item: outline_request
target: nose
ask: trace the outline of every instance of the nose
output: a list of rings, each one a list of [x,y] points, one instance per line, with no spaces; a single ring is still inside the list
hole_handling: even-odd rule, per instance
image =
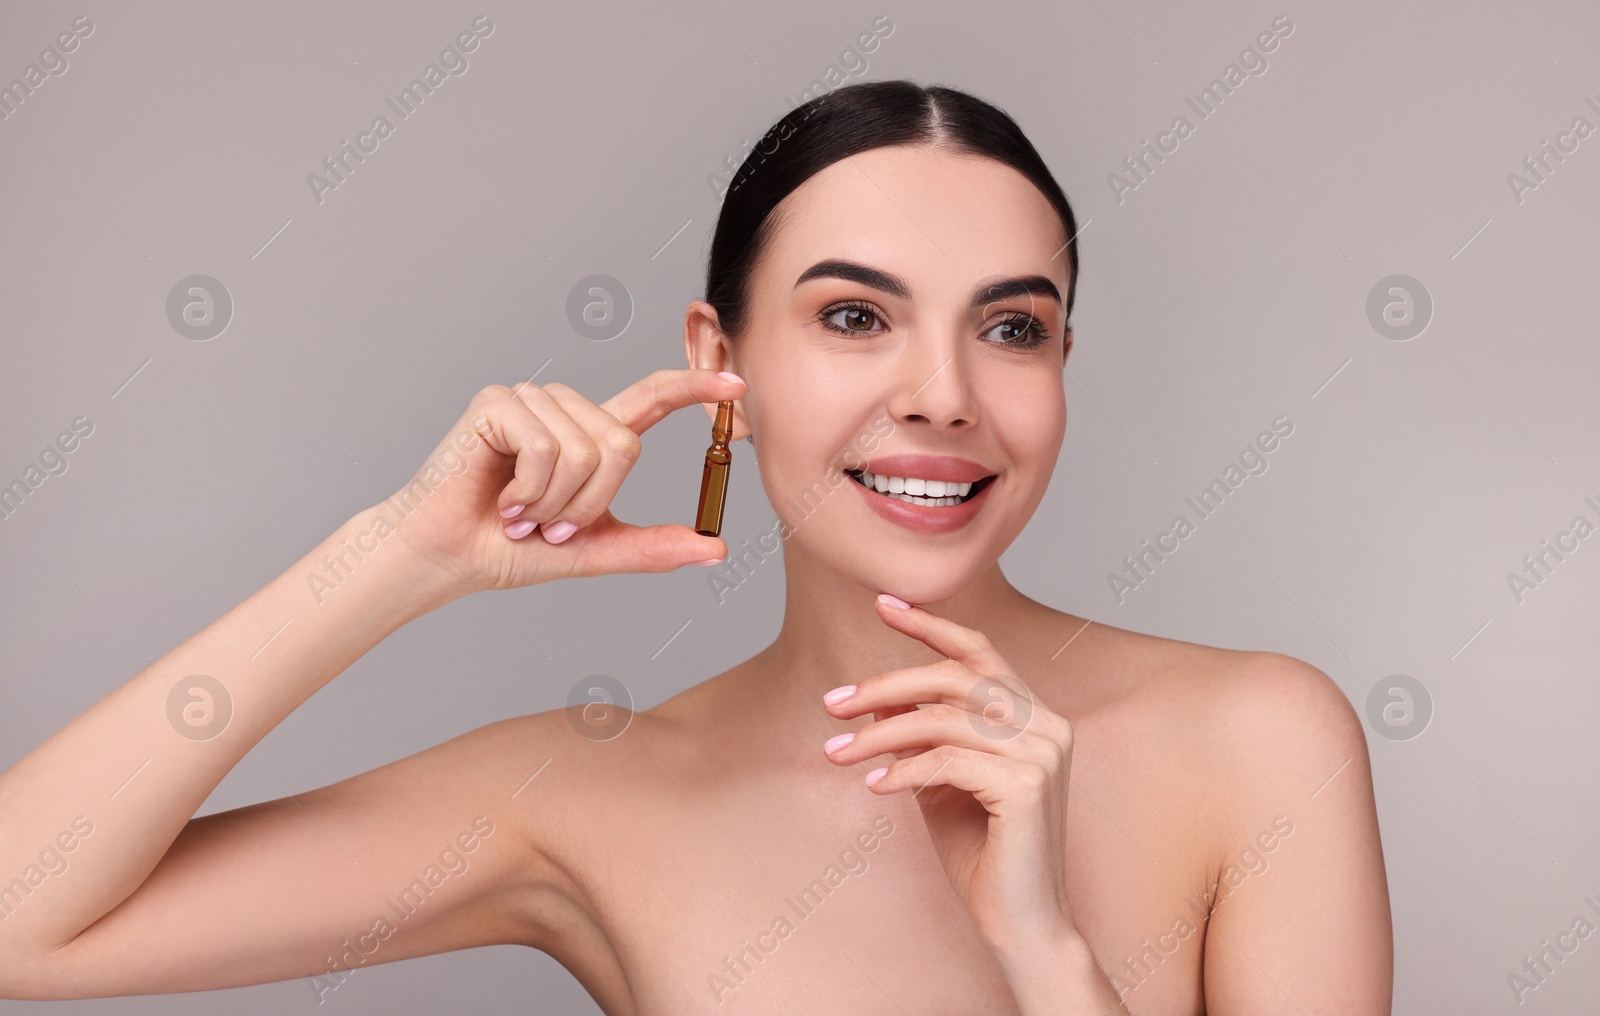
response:
[[[893,367],[896,373],[895,388],[887,407],[896,421],[928,423],[938,430],[970,426],[977,421],[977,402],[970,382],[969,367],[956,341],[940,342],[920,341],[914,337],[903,345],[901,360]]]

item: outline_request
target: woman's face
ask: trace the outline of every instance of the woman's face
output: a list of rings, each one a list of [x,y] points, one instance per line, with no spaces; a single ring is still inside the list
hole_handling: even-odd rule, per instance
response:
[[[830,567],[913,602],[932,603],[957,593],[995,562],[1033,514],[1049,483],[1065,429],[1063,366],[1068,269],[1061,220],[1044,196],[1020,173],[994,160],[945,154],[926,147],[884,147],[835,163],[807,180],[777,207],[778,233],[751,276],[748,325],[733,347],[731,365],[748,383],[734,434],[752,434],[766,492],[789,532],[786,545],[791,556],[796,543]],[[953,484],[991,476],[965,506],[920,506],[867,489],[850,475],[861,468],[899,479],[943,480]]]

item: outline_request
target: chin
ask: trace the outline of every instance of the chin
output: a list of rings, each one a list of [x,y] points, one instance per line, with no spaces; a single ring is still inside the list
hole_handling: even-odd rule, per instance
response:
[[[938,603],[959,595],[991,567],[997,559],[986,555],[980,558],[976,553],[952,555],[949,549],[929,543],[920,545],[873,540],[851,548],[842,565],[868,583],[882,583],[874,592],[887,592],[915,605]]]
[[[889,588],[881,590],[917,606],[925,606],[943,602],[961,593],[971,582],[956,584],[946,580],[919,583],[895,582],[891,583]]]

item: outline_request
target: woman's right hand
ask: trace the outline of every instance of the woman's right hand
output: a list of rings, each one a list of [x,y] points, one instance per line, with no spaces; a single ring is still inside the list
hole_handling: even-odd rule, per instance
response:
[[[690,525],[634,526],[615,519],[608,506],[641,452],[640,434],[678,408],[742,397],[746,386],[733,375],[706,369],[662,370],[650,374],[598,406],[565,384],[489,386],[480,391],[408,485],[375,510],[415,553],[440,570],[446,585],[464,594],[481,589],[508,589],[561,578],[628,572],[666,572],[688,564],[724,560],[727,546],[720,538],[699,535]]]

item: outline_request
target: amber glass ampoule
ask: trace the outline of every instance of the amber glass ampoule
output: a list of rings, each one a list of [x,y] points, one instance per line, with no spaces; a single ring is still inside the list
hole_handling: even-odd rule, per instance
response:
[[[732,456],[729,444],[732,426],[732,400],[719,402],[712,429],[712,442],[706,453],[695,529],[700,535],[719,536],[728,487],[728,474]]]

